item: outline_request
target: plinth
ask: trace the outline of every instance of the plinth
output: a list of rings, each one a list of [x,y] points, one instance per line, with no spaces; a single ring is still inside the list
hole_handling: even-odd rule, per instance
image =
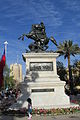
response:
[[[65,107],[70,106],[70,102],[69,97],[65,94],[64,90],[65,82],[60,80],[58,74],[57,76],[56,62],[56,58],[57,58],[59,54],[57,53],[50,52],[40,53],[33,53],[29,52],[31,53],[23,53],[23,57],[26,63],[26,77],[25,77],[27,82],[27,86],[26,90],[27,88],[26,94],[29,93],[29,96],[32,100],[32,104],[33,108],[42,108],[46,109],[55,108],[61,108]]]

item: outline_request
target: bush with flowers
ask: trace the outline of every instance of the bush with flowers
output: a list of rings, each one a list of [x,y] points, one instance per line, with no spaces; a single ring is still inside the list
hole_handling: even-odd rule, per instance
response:
[[[56,108],[50,109],[33,109],[32,111],[32,115],[58,115],[71,114],[72,112],[72,114],[76,112],[80,112],[80,105],[79,107],[75,107],[65,108],[60,108],[54,109]],[[22,108],[18,110],[9,110],[11,109],[2,111],[2,113],[13,115],[19,115],[26,116],[27,114],[27,109],[26,108]]]
[[[61,108],[53,109],[55,108],[51,109],[33,109],[32,114],[41,115],[54,115],[67,114],[78,112],[80,112],[80,107],[71,107],[69,108]]]

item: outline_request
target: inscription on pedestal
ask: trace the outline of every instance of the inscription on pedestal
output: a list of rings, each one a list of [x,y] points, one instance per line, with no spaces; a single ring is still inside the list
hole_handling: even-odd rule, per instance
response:
[[[53,62],[30,62],[30,71],[53,71]]]
[[[32,89],[31,92],[54,92],[54,89]]]

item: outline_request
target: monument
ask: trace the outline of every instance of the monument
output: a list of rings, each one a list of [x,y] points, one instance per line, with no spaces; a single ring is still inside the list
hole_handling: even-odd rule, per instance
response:
[[[64,90],[65,82],[60,80],[58,75],[57,74],[56,63],[56,59],[59,55],[60,54],[51,51],[47,51],[48,47],[49,40],[51,40],[57,47],[57,43],[56,40],[51,36],[52,37],[48,38],[45,31],[45,27],[43,22],[39,23],[41,24],[36,24],[32,25],[31,31],[27,34],[24,34],[20,37],[18,38],[24,40],[24,36],[25,37],[32,39],[34,42],[29,45],[29,50],[26,50],[26,53],[22,53],[23,59],[26,63],[26,73],[25,80],[24,84],[27,84],[26,92],[26,96],[31,98],[32,100],[32,104],[33,108],[42,108],[46,109],[55,108],[63,108],[68,107],[70,106],[70,102],[69,97],[65,94]]]

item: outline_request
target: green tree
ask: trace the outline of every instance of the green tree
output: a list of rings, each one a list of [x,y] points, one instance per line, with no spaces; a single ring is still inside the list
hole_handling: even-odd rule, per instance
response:
[[[70,89],[72,89],[72,73],[70,63],[70,57],[71,55],[74,56],[78,54],[80,54],[80,49],[78,45],[79,44],[74,44],[74,46],[72,40],[67,41],[66,39],[65,41],[62,42],[64,43],[59,43],[58,47],[56,48],[58,48],[57,52],[61,54],[59,55],[62,56],[63,54],[65,60],[67,57],[68,61],[68,65],[69,75],[69,81]]]
[[[4,85],[5,89],[7,87],[14,87],[15,86],[15,82],[13,78],[15,76],[10,76],[10,71],[11,73],[10,68],[9,70],[7,63],[5,66],[3,76],[4,74]]]
[[[75,86],[80,85],[80,61],[79,60],[75,60],[73,66],[72,65],[73,69],[73,74],[74,82]]]
[[[73,68],[74,72],[78,72],[78,75],[77,75],[80,79],[80,60],[75,60],[73,66]]]
[[[67,79],[67,74],[66,69],[63,64],[62,62],[58,61],[57,62],[57,74],[59,75],[60,79],[61,80],[66,81]]]
[[[70,57],[71,55],[74,56],[77,54],[80,54],[80,49],[78,45],[79,44],[74,44],[74,46],[72,40],[67,41],[66,39],[65,41],[62,42],[64,43],[59,43],[58,47],[56,48],[58,48],[57,52],[61,54],[59,55],[62,56],[63,54],[65,60],[67,57],[68,61],[68,68],[69,70],[70,62]]]

